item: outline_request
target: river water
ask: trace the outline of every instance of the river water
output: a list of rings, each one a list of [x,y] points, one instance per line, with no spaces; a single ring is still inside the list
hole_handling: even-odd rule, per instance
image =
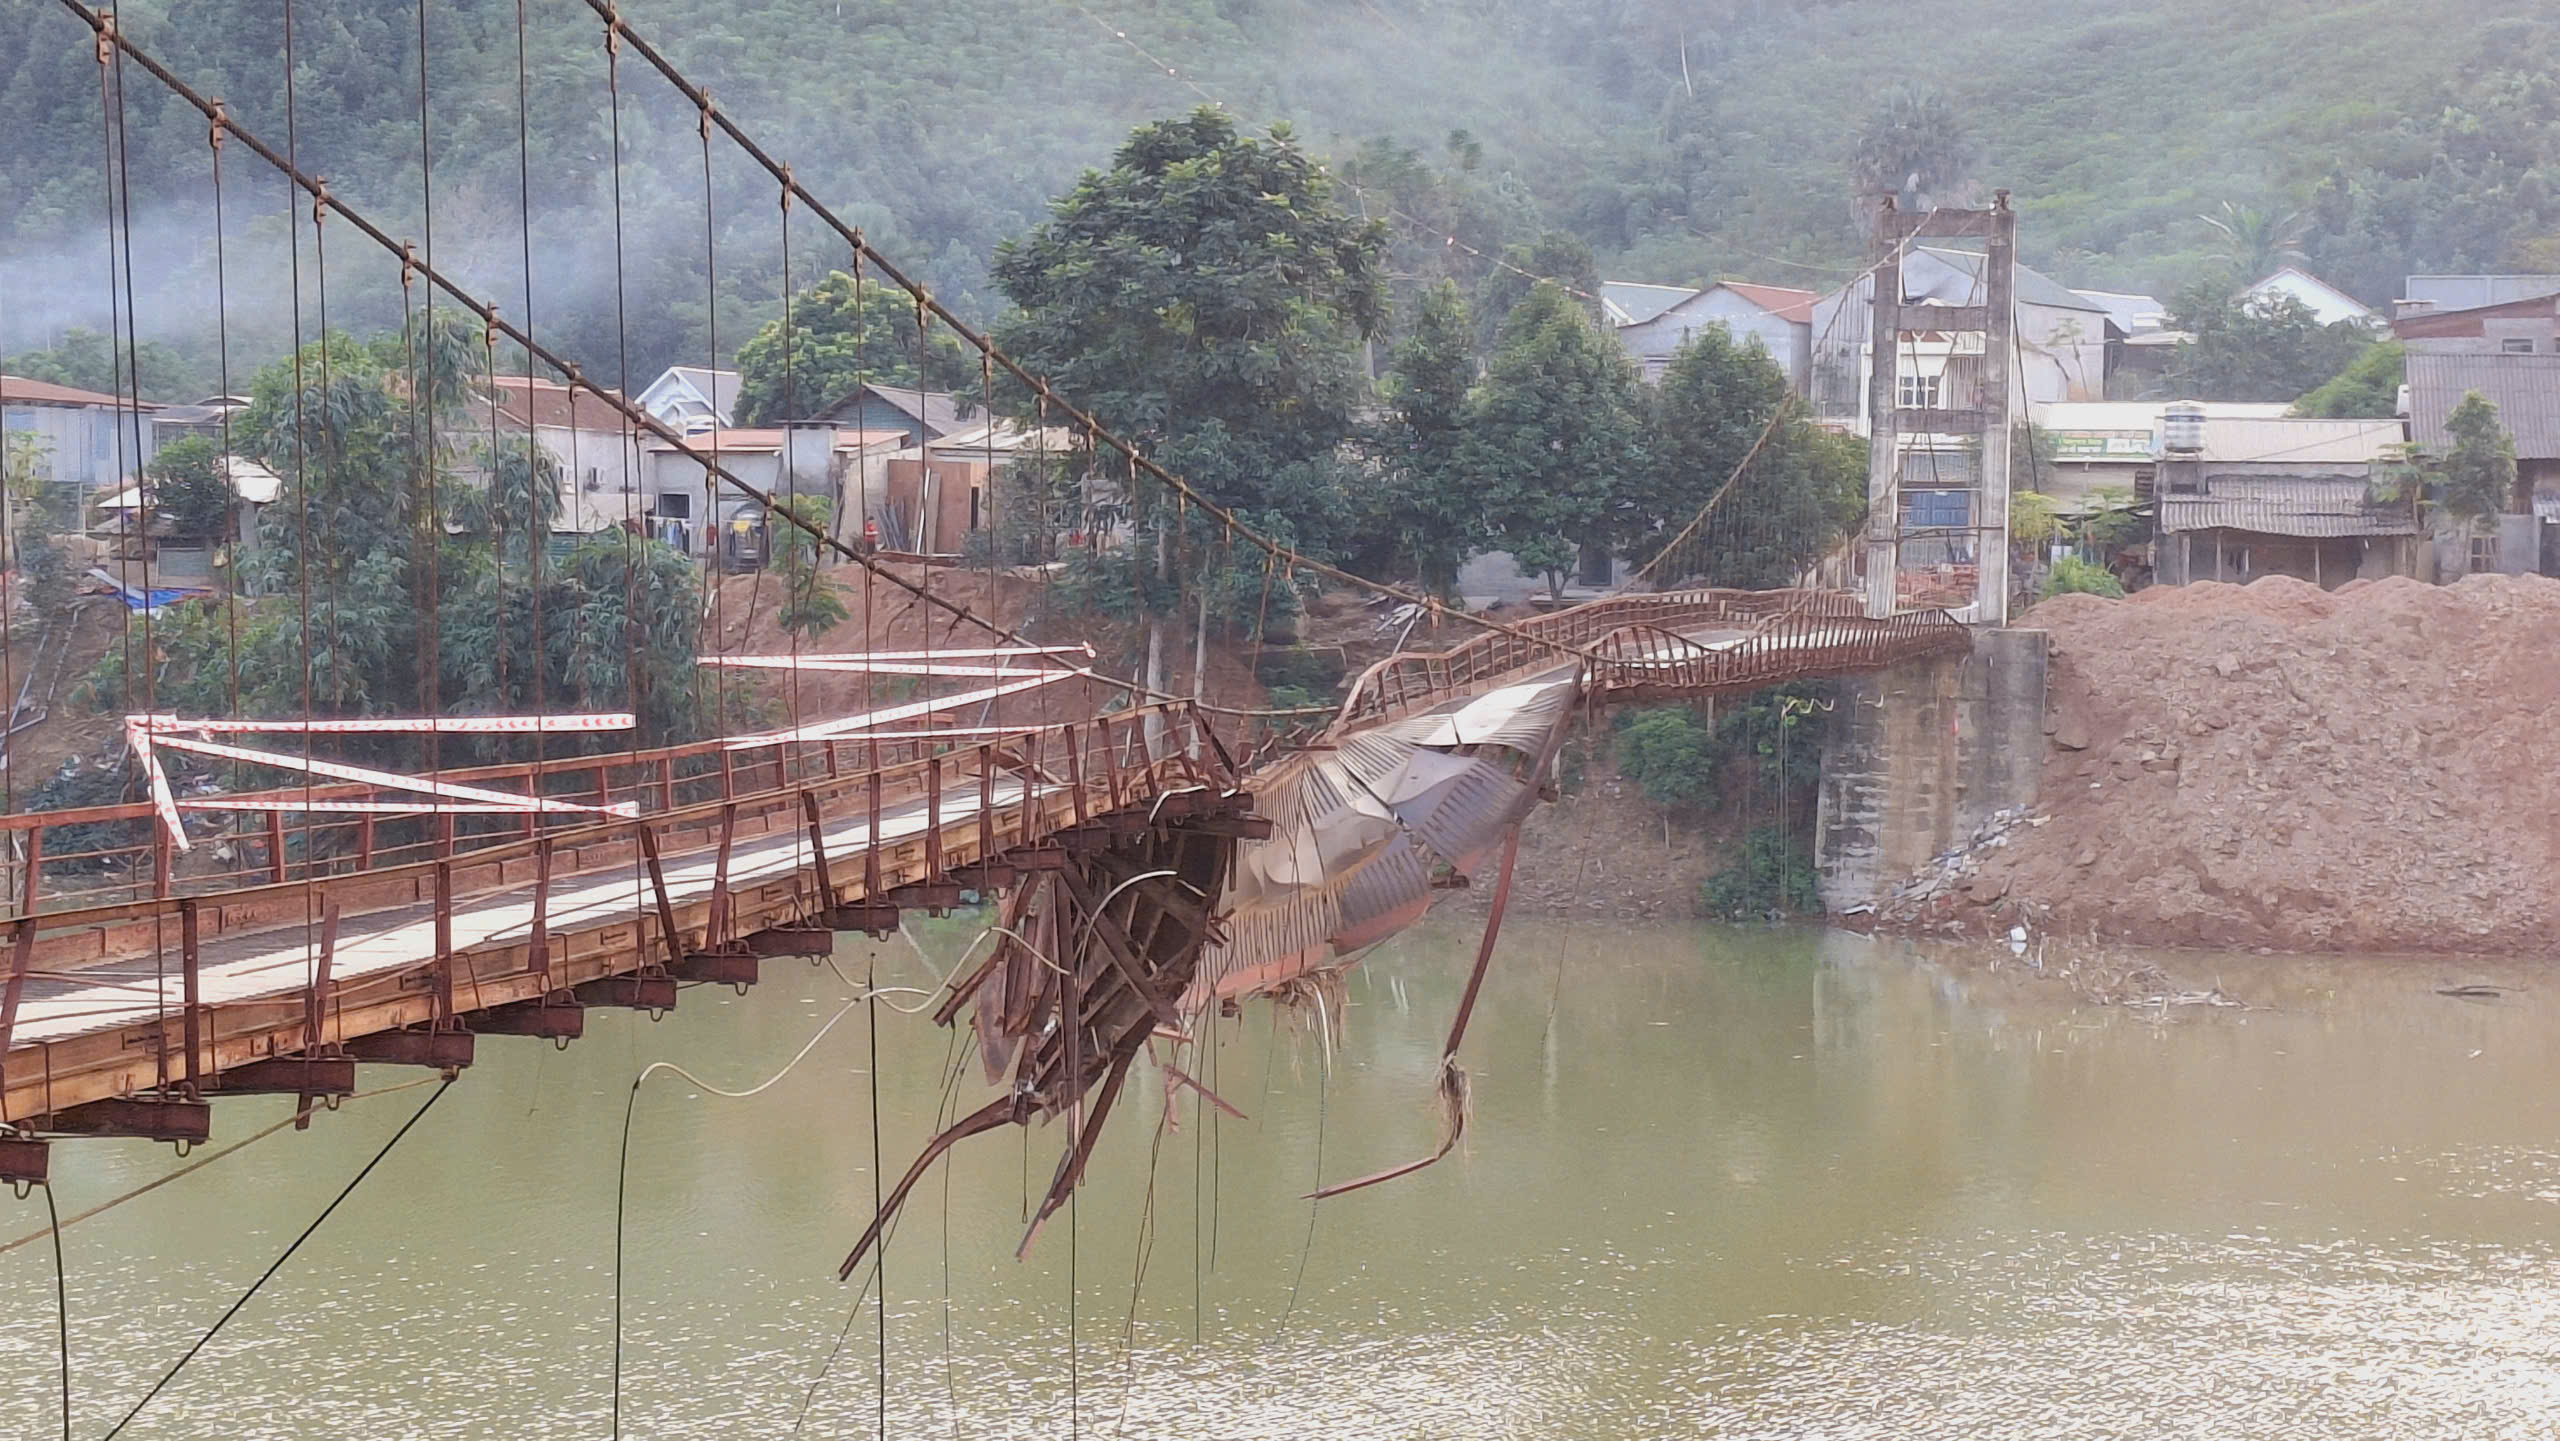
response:
[[[1301,1193],[1428,1150],[1434,1060],[1475,940],[1472,922],[1448,916],[1383,949],[1355,974],[1329,1072],[1319,1036],[1257,1007],[1222,1028],[1213,1085],[1252,1118],[1170,1131],[1153,1150],[1161,1082],[1142,1071],[1078,1202],[1016,1263],[1023,1193],[1055,1164],[1057,1132],[982,1137],[919,1191],[888,1253],[887,1431],[897,1437],[1401,1438],[1912,1437],[2549,1437],[2560,1414],[2560,1007],[2542,986],[2487,1003],[2432,993],[2473,971],[2451,963],[2178,959],[2175,969],[2253,1004],[2147,1017],[1842,933],[1513,922],[1467,1045],[1475,1113],[1465,1146],[1432,1171],[1314,1206]],[[731,1089],[770,1076],[839,1009],[847,987],[830,970],[775,960],[750,995],[699,987],[663,1022],[599,1010],[570,1050],[499,1039],[301,1252],[124,1434],[134,1438],[601,1437],[608,1429],[616,1154],[631,1077],[660,1058]],[[729,1101],[663,1071],[640,1093],[631,1139],[623,1424],[633,1438],[789,1435],[866,1436],[880,1404],[874,1319],[831,1274],[871,1211],[868,1017],[854,1009],[772,1090]],[[427,1087],[355,1101],[66,1232],[77,1435],[100,1436],[427,1097]],[[0,1254],[0,1437],[57,1435],[52,1254],[42,1242]],[[930,1132],[948,1039],[923,1019],[882,1012],[879,1118],[893,1177]],[[101,1141],[61,1146],[54,1162],[66,1215],[176,1167],[167,1147]],[[285,1115],[280,1098],[220,1102],[218,1143]],[[42,1196],[0,1204],[0,1241],[42,1225]],[[882,984],[929,982],[915,950],[879,950]],[[967,937],[946,927],[924,941],[947,958]],[[837,960],[858,975],[872,950],[849,942]]]

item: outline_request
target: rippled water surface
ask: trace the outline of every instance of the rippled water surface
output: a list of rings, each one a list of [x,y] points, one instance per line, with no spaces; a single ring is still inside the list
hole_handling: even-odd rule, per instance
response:
[[[2475,971],[2428,962],[2231,962],[2217,978],[2254,1008],[2176,1013],[2159,1025],[1841,934],[1512,923],[1468,1045],[1475,1109],[1465,1148],[1431,1172],[1312,1207],[1303,1192],[1428,1150],[1433,1064],[1475,937],[1468,920],[1446,917],[1379,953],[1356,975],[1329,1076],[1319,1040],[1257,1008],[1223,1027],[1211,1083],[1253,1118],[1156,1135],[1162,1080],[1140,1071],[1082,1197],[1017,1264],[1022,1198],[1056,1163],[1058,1133],[983,1137],[919,1190],[887,1256],[887,1427],[894,1437],[1429,1438],[1875,1437],[2550,1437],[2560,1411],[2560,1008],[2540,984],[2488,1004],[2432,994]],[[571,1050],[501,1039],[289,1265],[125,1434],[130,1437],[597,1437],[608,1429],[615,1159],[631,1077],[664,1058],[721,1087],[763,1080],[837,1010],[846,988],[830,971],[777,960],[749,996],[700,987],[664,1022],[599,1010]],[[726,1101],[663,1073],[641,1093],[631,1143],[623,1426],[630,1437],[787,1436],[811,1394],[805,1435],[872,1435],[879,1399],[874,1320],[832,1270],[870,1215],[872,1106],[864,1014],[856,1009],[770,1092]],[[357,1101],[66,1232],[77,1435],[101,1435],[431,1091]],[[52,1254],[41,1242],[0,1256],[0,1436],[56,1435]],[[880,1123],[893,1176],[931,1131],[946,1033],[883,1011]],[[66,1144],[54,1162],[66,1215],[176,1167],[166,1147]],[[283,1100],[221,1101],[217,1144],[284,1115]],[[42,1225],[42,1199],[0,1200],[0,1241]],[[925,978],[912,951],[882,950],[883,983]]]

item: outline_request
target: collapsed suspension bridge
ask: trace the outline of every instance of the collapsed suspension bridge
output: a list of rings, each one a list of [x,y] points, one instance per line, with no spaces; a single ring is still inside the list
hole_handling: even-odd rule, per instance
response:
[[[934,567],[895,567],[745,481],[711,441],[681,434],[584,372],[436,265],[431,241],[401,241],[185,80],[102,12],[63,2],[95,35],[113,178],[128,66],[203,116],[217,180],[226,146],[245,148],[299,192],[313,236],[335,220],[395,259],[431,326],[437,293],[480,324],[486,348],[510,341],[643,434],[699,464],[707,486],[753,498],[810,545],[935,614],[945,631],[920,652],[706,658],[727,668],[860,676],[866,703],[846,716],[804,716],[794,683],[785,725],[679,745],[548,755],[543,736],[629,728],[630,713],[466,717],[434,691],[434,607],[423,617],[419,717],[348,721],[315,712],[284,720],[170,715],[151,704],[149,661],[126,735],[149,800],[0,818],[17,861],[0,969],[0,1179],[41,1185],[61,1137],[213,1138],[215,1099],[263,1092],[320,1101],[356,1093],[360,1066],[467,1068],[482,1037],[578,1038],[587,1007],[675,1010],[686,984],[753,985],[766,957],[827,955],[838,932],[888,933],[905,913],[1002,898],[991,947],[936,995],[934,1020],[970,1027],[992,1097],[932,1140],[842,1262],[852,1274],[937,1157],[975,1134],[1063,1117],[1067,1140],[1021,1244],[1069,1197],[1142,1053],[1188,1083],[1204,1015],[1251,999],[1321,994],[1364,949],[1422,915],[1436,891],[1496,867],[1496,900],[1474,982],[1491,956],[1521,819],[1539,800],[1566,730],[1597,705],[1726,695],[1965,651],[1969,632],[1942,611],[1871,618],[1848,590],[1679,590],[1614,597],[1513,624],[1468,617],[1297,553],[1212,502],[945,309],[792,176],[604,0],[591,0],[613,62],[634,54],[696,109],[706,156],[719,133],[850,250],[857,288],[866,269],[976,353],[989,397],[1000,369],[1028,393],[1042,432],[1062,421],[1089,462],[1115,456],[1131,493],[1263,555],[1267,574],[1316,576],[1393,597],[1475,635],[1447,649],[1401,652],[1366,671],[1313,742],[1262,714],[1226,711],[1101,674],[1081,643],[1038,642],[937,590]],[[209,797],[175,793],[162,761],[170,753],[300,773],[295,785]],[[417,735],[432,761],[419,775],[325,759],[322,749],[366,728]],[[432,765],[440,736],[528,735],[534,758],[463,769]],[[192,814],[257,816],[213,862],[180,869]],[[115,898],[47,891],[48,870],[127,877]],[[47,839],[103,824],[145,827],[148,839],[78,850]],[[1473,983],[1450,1031],[1441,1085],[1454,1092]],[[871,704],[872,676],[922,687],[923,697]],[[1027,692],[1053,688],[1093,703],[1041,708]],[[132,354],[129,234],[120,346]],[[130,223],[128,197],[110,202],[111,228]]]

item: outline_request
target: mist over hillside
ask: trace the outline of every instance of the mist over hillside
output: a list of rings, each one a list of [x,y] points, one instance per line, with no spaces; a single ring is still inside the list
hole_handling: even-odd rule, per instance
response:
[[[1487,279],[1492,256],[1560,230],[1589,244],[1609,277],[1688,283],[1729,275],[1819,288],[1853,269],[1861,249],[1850,179],[1878,104],[1899,89],[1943,102],[1971,190],[2008,187],[2022,209],[2024,258],[2074,284],[2168,292],[2232,258],[2197,215],[2227,203],[2290,225],[2280,246],[2368,300],[2385,300],[2408,271],[2560,265],[2560,94],[2554,26],[2495,0],[2376,3],[2029,0],[1222,0],[773,0],[758,5],[632,0],[623,13],[810,183],[968,315],[992,314],[991,257],[1140,121],[1216,101],[1254,126],[1283,122],[1353,183],[1345,202],[1392,221],[1399,279]],[[284,99],[283,0],[125,0],[124,25],[173,68],[379,220],[416,235],[432,197],[434,256],[521,319],[529,248],[533,323],[602,380],[731,349],[777,310],[784,246],[772,185],[722,143],[705,159],[692,108],[633,56],[621,58],[619,113],[609,104],[603,26],[584,0],[527,0],[521,71],[513,0],[425,0],[430,187],[421,184],[418,7],[393,0],[296,0],[292,123]],[[0,170],[15,201],[0,240],[0,350],[40,346],[72,325],[104,329],[109,297],[100,80],[86,28],[53,0],[8,0],[10,42],[0,54]],[[293,331],[284,188],[239,146],[226,151],[219,288],[205,126],[146,75],[125,72],[137,329],[208,368],[220,292],[238,364],[277,353]],[[398,325],[397,269],[337,224],[328,231],[328,322],[343,329]],[[844,261],[840,246],[802,216],[790,243],[795,286]],[[323,300],[306,218],[301,281],[306,334]]]

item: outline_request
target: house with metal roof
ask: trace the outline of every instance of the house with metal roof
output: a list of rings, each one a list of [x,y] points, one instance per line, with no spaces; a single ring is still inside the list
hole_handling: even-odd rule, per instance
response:
[[[642,410],[678,431],[732,425],[740,378],[735,370],[682,365],[670,367],[638,395],[636,402]]]
[[[811,419],[863,431],[894,429],[904,432],[907,444],[918,446],[944,439],[970,425],[983,409],[975,396],[866,382],[820,409]]]
[[[2560,354],[2560,281],[2552,291],[2455,309],[2420,308],[2403,310],[2392,322],[2393,333],[2411,353],[2523,356]]]
[[[2377,466],[2398,455],[2404,437],[2397,421],[2211,416],[2204,421],[2200,451],[2163,454],[2156,471],[2154,577],[2162,585],[2216,580],[2243,584],[2267,575],[2288,575],[2332,589],[2353,579],[2422,574],[2421,529],[2413,494],[2383,500],[2374,484]]]
[[[2323,325],[2345,322],[2377,323],[2380,319],[2369,307],[2334,286],[2298,268],[2285,265],[2242,291],[2238,298],[2243,304],[2289,298],[2303,305]]]
[[[1811,366],[1812,312],[1817,296],[1813,291],[1725,280],[1701,289],[1683,290],[1673,287],[1604,285],[1604,312],[1612,318],[1614,334],[1648,382],[1658,382],[1679,345],[1712,326],[1723,325],[1737,340],[1755,338],[1788,375],[1791,387],[1801,394],[1809,382]],[[1622,301],[1607,301],[1609,291],[1626,291]],[[1676,295],[1668,304],[1655,305],[1665,294]],[[1650,311],[1641,319],[1615,319]]]
[[[2501,517],[2495,547],[2471,543],[2443,555],[2447,575],[2491,567],[2513,574],[2549,570],[2542,557],[2555,546],[2554,529],[2560,529],[2560,352],[2432,352],[2413,349],[2407,358],[2407,428],[2410,441],[2422,450],[2441,455],[2453,444],[2447,423],[2466,396],[2477,393],[2496,407],[2498,419],[2514,442],[2520,490],[2531,496],[2534,515]]]
[[[0,375],[0,424],[12,438],[28,435],[37,449],[36,470],[45,483],[75,488],[83,495],[122,488],[143,471],[156,451],[155,428],[150,422],[162,405],[18,376]]]
[[[2395,302],[2395,318],[2428,312],[2476,309],[2560,292],[2560,274],[2509,274],[2505,275],[2415,275],[2407,277],[2401,295]]]

